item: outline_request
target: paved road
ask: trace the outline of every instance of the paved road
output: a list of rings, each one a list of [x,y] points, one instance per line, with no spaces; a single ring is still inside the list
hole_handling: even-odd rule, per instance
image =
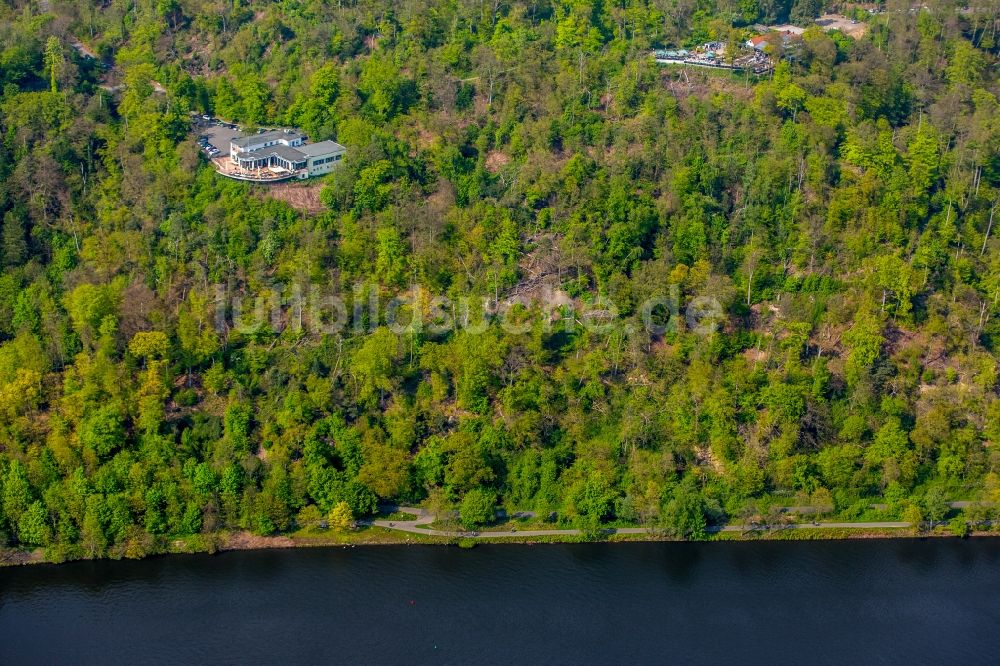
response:
[[[989,506],[994,504],[990,502],[958,501],[954,501],[947,503],[950,508],[955,509],[964,509],[977,504]],[[880,503],[869,505],[873,508],[880,510],[885,510],[888,508],[888,504]]]
[[[423,509],[412,507],[393,507],[394,511],[410,514],[414,516],[414,520],[400,521],[378,520],[368,521],[364,524],[411,533],[456,538],[476,536],[478,538],[513,538],[557,536],[578,536],[584,533],[578,529],[545,529],[467,532],[433,529],[426,526],[434,521],[434,517]],[[907,522],[827,522],[818,524],[802,523],[774,526],[769,531],[779,531],[789,529],[879,529],[906,528],[912,525]],[[760,527],[737,525],[727,525],[720,527],[710,527],[707,531],[711,533],[724,532],[740,532],[763,531]],[[609,528],[603,532],[608,535],[621,534],[650,534],[655,532],[648,528]]]
[[[394,507],[395,511],[414,515],[416,519],[409,521],[399,521],[377,520],[369,521],[370,525],[412,533],[437,536],[452,537],[463,537],[472,536],[472,532],[441,530],[424,527],[434,521],[434,517],[423,509],[411,507]],[[579,529],[552,529],[548,530],[498,531],[478,532],[476,536],[484,538],[523,537],[536,537],[560,535],[578,535],[582,533]],[[646,529],[636,529],[634,533],[645,533]]]

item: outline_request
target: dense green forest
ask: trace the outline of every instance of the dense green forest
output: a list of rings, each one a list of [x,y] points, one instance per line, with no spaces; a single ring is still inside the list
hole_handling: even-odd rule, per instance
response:
[[[857,13],[869,30],[858,39],[812,27],[766,76],[656,66],[652,49],[747,38],[754,23],[792,20],[806,27],[825,7],[820,0],[358,0],[4,0],[0,16],[0,546],[45,548],[52,559],[146,554],[181,536],[240,529],[263,535],[293,531],[346,503],[355,518],[372,514],[383,501],[552,513],[564,524],[655,524],[682,538],[773,504],[805,504],[845,517],[931,513],[942,498],[982,500],[969,519],[986,520],[1000,497],[1000,402],[998,398],[1000,167],[1000,5],[936,1],[917,9],[893,0],[879,14]],[[318,184],[322,210],[304,210],[213,172],[191,136],[191,114],[212,114],[251,127],[293,126],[349,147],[344,165]],[[470,305],[454,327],[388,325],[387,312],[409,322],[429,304],[419,293]],[[322,308],[301,308],[304,293],[340,301],[356,322],[326,327]],[[716,309],[711,327],[690,313]],[[489,316],[511,294],[520,302]]]

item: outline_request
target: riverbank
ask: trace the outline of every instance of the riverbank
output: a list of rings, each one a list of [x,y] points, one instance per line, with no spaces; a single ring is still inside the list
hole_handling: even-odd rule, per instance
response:
[[[596,535],[575,529],[463,532],[442,531],[430,528],[430,519],[421,514],[416,520],[406,521],[373,520],[359,524],[355,529],[341,531],[312,528],[284,535],[262,536],[245,531],[223,532],[170,539],[143,553],[116,553],[100,558],[76,557],[50,558],[44,549],[0,549],[0,567],[58,563],[94,559],[140,559],[159,555],[208,553],[296,548],[425,545],[441,545],[468,548],[483,544],[520,544],[652,542],[782,541],[960,538],[941,525],[930,531],[916,531],[909,523],[796,523],[770,527],[729,525],[709,528],[709,533],[702,539],[678,539],[649,528],[610,528]],[[989,531],[971,531],[965,538],[997,537],[1000,533]]]

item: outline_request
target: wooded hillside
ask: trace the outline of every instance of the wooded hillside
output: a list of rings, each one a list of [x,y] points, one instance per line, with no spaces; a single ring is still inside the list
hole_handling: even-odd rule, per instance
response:
[[[346,502],[355,518],[373,513],[381,500],[557,512],[559,520],[590,528],[607,522],[660,525],[681,537],[772,503],[810,505],[850,519],[885,503],[887,516],[925,510],[940,498],[1000,501],[1000,402],[997,391],[1000,278],[1000,96],[997,0],[967,10],[946,1],[918,10],[892,0],[859,40],[811,26],[768,77],[655,65],[651,49],[748,38],[752,23],[793,20],[809,26],[823,3],[703,0],[370,1],[8,0],[0,9],[0,541],[10,546],[47,546],[50,558],[142,555],[181,535],[241,528],[262,534],[296,530]],[[225,180],[209,166],[190,133],[192,115],[211,114],[249,128],[287,126],[348,146],[345,164],[319,184],[322,211],[296,209],[261,187]],[[523,300],[486,326],[392,330],[367,308],[402,296],[401,320],[410,320],[416,291],[472,305],[464,324],[516,293]],[[369,315],[339,330],[299,303],[314,292]],[[713,331],[688,314],[707,302],[720,313]],[[246,314],[259,301],[268,316]]]

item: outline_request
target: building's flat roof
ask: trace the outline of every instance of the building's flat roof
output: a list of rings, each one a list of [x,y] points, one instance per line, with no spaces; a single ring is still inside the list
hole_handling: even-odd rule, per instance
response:
[[[261,154],[270,151],[283,159],[293,162],[303,161],[304,156],[300,148],[295,148],[283,145],[284,144],[278,144],[264,149],[260,149]]]
[[[337,142],[330,140],[326,140],[316,143],[303,145],[296,148],[299,152],[308,157],[313,157],[330,153],[345,151],[347,149]]]
[[[257,134],[245,136],[241,138],[232,140],[232,144],[240,148],[245,148],[260,143],[273,140],[286,140],[290,141],[299,138],[304,138],[304,135],[297,132],[290,132],[282,130],[269,130],[269,131]]]
[[[281,144],[277,144],[272,146],[257,149],[238,154],[239,159],[251,159],[255,158],[266,157],[272,154],[291,162],[298,162],[303,161],[306,157],[299,148],[295,148]]]
[[[797,35],[802,35],[806,29],[794,25],[788,24],[783,24],[770,27],[769,29],[774,31],[792,34]]]

